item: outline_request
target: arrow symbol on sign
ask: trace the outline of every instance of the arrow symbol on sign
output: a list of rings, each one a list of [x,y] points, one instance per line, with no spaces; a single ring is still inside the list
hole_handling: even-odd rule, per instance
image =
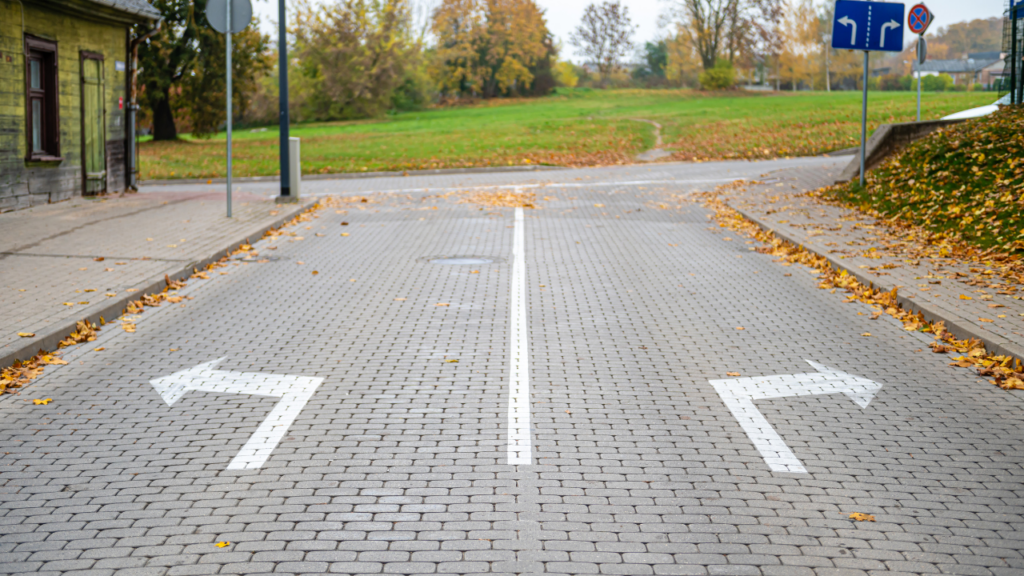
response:
[[[709,381],[762,455],[772,471],[807,473],[804,467],[756,407],[753,401],[796,396],[844,393],[860,406],[865,409],[881,388],[882,384],[827,367],[808,360],[808,364],[817,369],[816,373],[719,380]]]
[[[851,45],[856,45],[856,37],[857,25],[855,21],[851,19],[847,16],[844,16],[837,21],[844,25],[851,27]]]
[[[220,358],[164,377],[151,380],[151,384],[170,407],[189,390],[220,393],[261,395],[281,398],[240,451],[228,465],[226,469],[259,469],[283,437],[302,409],[322,382],[324,378],[237,372],[213,369],[226,358]]]
[[[884,48],[885,44],[887,30],[899,28],[900,24],[894,20],[890,20],[889,22],[885,23],[881,27],[881,32],[880,47]]]

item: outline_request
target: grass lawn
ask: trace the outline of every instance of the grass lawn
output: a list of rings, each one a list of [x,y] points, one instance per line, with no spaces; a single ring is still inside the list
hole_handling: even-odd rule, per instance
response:
[[[545,98],[490,101],[478,105],[399,114],[381,120],[293,125],[290,135],[301,138],[303,173],[386,171],[481,166],[547,164],[570,166],[603,165],[631,162],[634,155],[654,146],[654,127],[633,119],[653,120],[663,125],[663,140],[676,161],[813,155],[853,146],[860,141],[860,92],[738,93],[706,93],[689,90],[564,90]],[[185,138],[172,142],[145,142],[140,145],[140,167],[143,179],[224,177],[225,173],[225,134],[205,140]],[[278,131],[274,128],[234,131],[234,174],[238,176],[262,176],[278,174]],[[872,92],[869,96],[869,130],[881,123],[914,120],[916,95],[909,92]],[[928,120],[995,101],[995,93],[928,93],[923,96],[923,117]]]

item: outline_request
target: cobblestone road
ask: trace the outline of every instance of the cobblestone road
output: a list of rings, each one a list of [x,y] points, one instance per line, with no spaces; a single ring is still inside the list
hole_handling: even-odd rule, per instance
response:
[[[643,183],[630,171],[568,174],[537,193],[539,206],[517,222],[514,209],[459,203],[462,194],[379,195],[332,209],[288,235],[255,245],[265,263],[238,263],[228,275],[190,283],[186,308],[166,305],[140,316],[134,335],[110,328],[17,396],[0,399],[0,573],[159,575],[216,574],[773,574],[786,575],[929,574],[1024,575],[1023,401],[930,354],[923,341],[824,290],[804,268],[780,266],[709,223],[705,209],[680,200],[688,192],[714,183]],[[814,373],[807,360],[882,385],[873,398],[836,393],[752,400],[768,428],[748,435],[711,380]],[[530,464],[509,464],[511,385],[522,349],[527,352]],[[259,469],[229,470],[230,464],[274,413],[295,418]],[[778,165],[674,166],[662,181],[750,177]],[[769,432],[777,434],[807,472],[773,472],[758,445]],[[174,378],[201,388],[264,386],[264,395],[156,388],[150,382],[222,358],[217,366]],[[273,376],[303,376],[309,402],[275,393]],[[479,257],[492,263],[439,264],[430,259]],[[525,333],[516,330],[516,309],[525,310]],[[513,254],[517,231],[523,235],[523,253]],[[873,515],[874,522],[851,520],[856,512]],[[589,185],[617,178],[633,184]]]

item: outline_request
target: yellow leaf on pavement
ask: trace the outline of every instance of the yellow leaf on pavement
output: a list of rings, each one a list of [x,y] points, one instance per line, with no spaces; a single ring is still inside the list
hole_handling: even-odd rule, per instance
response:
[[[34,337],[36,333],[24,332],[18,332],[18,336],[21,337]]]
[[[861,336],[866,337],[870,337],[873,335],[869,332],[864,332],[866,333],[862,333]]]
[[[231,544],[227,541],[221,541],[223,542],[218,542],[216,545],[217,547],[222,548],[226,547]]]
[[[46,405],[53,400],[51,398],[47,398],[45,399],[34,399],[33,402],[36,405]]]
[[[849,519],[850,518],[856,521],[864,521],[875,522],[875,516],[862,513],[854,513],[849,515]]]
[[[960,295],[959,298],[959,299],[964,300],[972,300],[973,298],[969,296],[964,295]]]
[[[742,376],[741,375],[741,373],[737,372],[726,372],[727,376],[736,377]]]

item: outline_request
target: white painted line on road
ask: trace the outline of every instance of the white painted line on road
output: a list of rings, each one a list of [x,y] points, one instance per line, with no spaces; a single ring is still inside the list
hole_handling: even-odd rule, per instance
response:
[[[189,390],[223,393],[261,395],[281,398],[240,451],[227,466],[229,470],[252,469],[260,468],[278,444],[324,378],[286,375],[234,372],[213,369],[225,358],[220,358],[161,378],[155,379],[150,382],[168,405],[172,405]]]
[[[523,208],[516,208],[515,212],[510,297],[510,355],[508,433],[508,465],[525,465],[532,464],[532,439],[530,409],[529,370],[529,349],[525,286],[525,264],[524,215]]]
[[[806,469],[768,422],[754,404],[754,400],[821,394],[844,393],[865,409],[881,388],[882,384],[827,367],[808,360],[807,362],[819,372],[815,373],[718,380],[709,380],[769,466],[772,471],[806,473]]]

